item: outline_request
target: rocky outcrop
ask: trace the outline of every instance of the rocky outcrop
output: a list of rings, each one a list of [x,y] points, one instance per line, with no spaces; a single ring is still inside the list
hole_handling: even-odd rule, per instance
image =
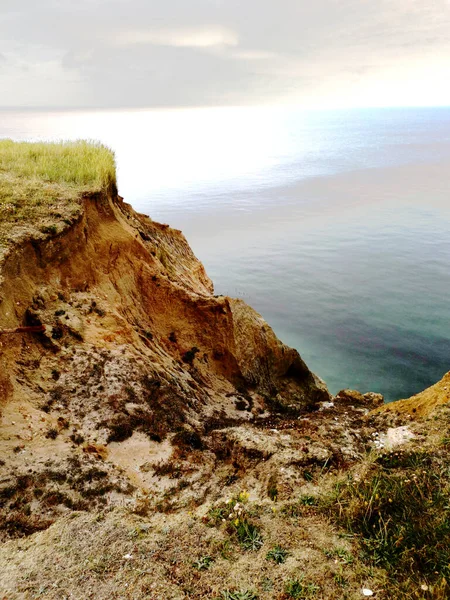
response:
[[[450,372],[449,370],[440,381],[421,392],[407,399],[399,400],[392,403],[380,406],[377,410],[380,412],[391,413],[401,415],[407,415],[413,417],[422,417],[430,414],[436,407],[450,403]]]
[[[339,391],[334,400],[341,405],[350,405],[372,408],[383,405],[384,401],[384,397],[380,394],[372,392],[368,392],[363,394],[358,391],[346,389]]]

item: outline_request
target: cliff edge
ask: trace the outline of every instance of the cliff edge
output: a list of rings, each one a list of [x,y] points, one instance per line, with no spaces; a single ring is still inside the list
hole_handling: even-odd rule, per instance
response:
[[[186,600],[282,600],[315,598],[356,600],[362,597],[434,600],[450,597],[450,511],[448,501],[450,490],[450,415],[448,377],[418,398],[384,411],[380,394],[344,390],[332,399],[322,381],[309,370],[297,352],[282,343],[261,316],[240,300],[214,295],[213,285],[181,233],[134,211],[117,193],[113,155],[104,147],[83,142],[59,144],[20,144],[0,140],[0,598],[7,600],[38,598]]]
[[[281,343],[263,318],[241,300],[214,295],[212,283],[180,232],[137,213],[118,196],[113,181],[94,189],[83,189],[78,196],[53,198],[44,215],[38,211],[24,220],[9,222],[10,234],[0,260],[0,390],[2,475],[7,483],[15,470],[33,473],[30,491],[37,481],[52,487],[48,461],[53,461],[51,470],[63,470],[80,455],[103,458],[108,467],[99,494],[92,485],[66,483],[67,502],[50,502],[35,496],[25,523],[15,523],[12,509],[1,529],[9,534],[43,526],[69,507],[85,507],[103,500],[105,486],[117,490],[109,502],[121,502],[133,487],[146,493],[159,487],[153,484],[154,464],[170,455],[173,437],[200,447],[204,436],[233,424],[263,422],[272,412],[295,415],[330,398],[324,383],[309,370],[296,351]]]

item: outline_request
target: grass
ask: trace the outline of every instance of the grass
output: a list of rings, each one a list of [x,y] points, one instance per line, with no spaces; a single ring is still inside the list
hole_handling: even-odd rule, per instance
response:
[[[0,143],[0,241],[4,246],[8,239],[8,230],[12,226],[21,226],[37,225],[42,233],[55,234],[58,230],[56,223],[65,221],[69,223],[77,211],[77,202],[83,193],[91,193],[114,189],[116,185],[115,161],[113,152],[99,143],[83,141],[48,143],[15,142],[4,138]]]
[[[272,501],[276,501],[276,500],[278,496],[277,477],[275,474],[272,474],[269,479],[268,481],[267,488],[267,494]]]
[[[354,562],[354,558],[352,554],[343,548],[337,548],[330,550],[324,550],[324,553],[327,558],[331,558],[338,562],[342,564],[351,564]]]
[[[392,584],[397,591],[397,598],[409,597],[407,590],[420,587],[424,582],[431,587],[447,585],[450,580],[450,473],[447,450],[442,448],[431,451],[419,450],[391,452],[378,457],[370,464],[364,477],[356,479],[350,477],[337,483],[332,493],[325,498],[323,506],[336,523],[342,526],[358,540],[362,549],[364,559],[375,566],[385,569]],[[350,556],[346,553],[336,553],[336,557],[348,564]]]
[[[9,174],[27,180],[38,180],[48,183],[56,183],[98,190],[105,189],[116,182],[114,156],[111,150],[99,143],[83,141],[48,143],[16,142],[7,139],[0,141],[0,172]]]

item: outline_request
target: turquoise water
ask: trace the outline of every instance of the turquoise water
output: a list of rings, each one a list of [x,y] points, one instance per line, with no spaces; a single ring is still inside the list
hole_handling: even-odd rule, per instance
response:
[[[450,367],[450,109],[387,109],[329,112],[303,112],[290,109],[242,109],[81,113],[0,113],[0,135],[18,139],[99,138],[116,150],[121,195],[138,210],[183,230],[216,285],[216,292],[242,297],[261,313],[284,341],[297,348],[308,365],[325,380],[333,393],[345,387],[382,392],[388,401],[416,393],[439,379]]]

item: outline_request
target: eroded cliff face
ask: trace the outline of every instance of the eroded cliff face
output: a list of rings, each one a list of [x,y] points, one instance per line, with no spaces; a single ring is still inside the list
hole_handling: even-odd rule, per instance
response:
[[[212,284],[181,233],[137,214],[115,194],[87,195],[68,215],[58,211],[58,227],[23,229],[0,258],[0,598],[148,598],[153,600],[240,597],[283,600],[301,594],[357,600],[365,589],[381,598],[407,598],[427,580],[427,598],[448,597],[447,517],[450,416],[448,376],[415,398],[382,408],[382,395],[345,389],[332,399],[322,381],[310,372],[296,351],[281,344],[263,318],[240,300],[214,296]],[[392,564],[392,553],[383,554],[386,547],[396,548],[403,543],[406,562]],[[423,560],[430,547],[439,549],[439,572],[435,553]],[[358,527],[368,521],[370,528],[361,536]],[[431,416],[421,417],[438,404]],[[417,544],[417,530],[425,541]]]
[[[4,257],[1,266],[0,329],[11,329],[19,326],[46,327],[43,333],[0,334],[0,451],[4,501],[16,495],[7,486],[21,476],[22,493],[15,504],[18,511],[26,504],[29,518],[21,524],[10,518],[15,509],[9,510],[3,530],[10,534],[46,526],[59,512],[103,502],[107,491],[110,503],[130,496],[131,490],[155,491],[155,465],[171,455],[174,441],[181,446],[197,449],[205,445],[204,436],[227,426],[263,422],[272,412],[295,415],[330,398],[324,383],[311,373],[296,351],[281,343],[261,316],[240,300],[214,295],[212,284],[181,233],[134,212],[121,198],[104,194],[84,197],[78,216],[62,233],[23,240]],[[207,461],[214,462],[216,441]],[[57,496],[50,491],[60,484]]]

